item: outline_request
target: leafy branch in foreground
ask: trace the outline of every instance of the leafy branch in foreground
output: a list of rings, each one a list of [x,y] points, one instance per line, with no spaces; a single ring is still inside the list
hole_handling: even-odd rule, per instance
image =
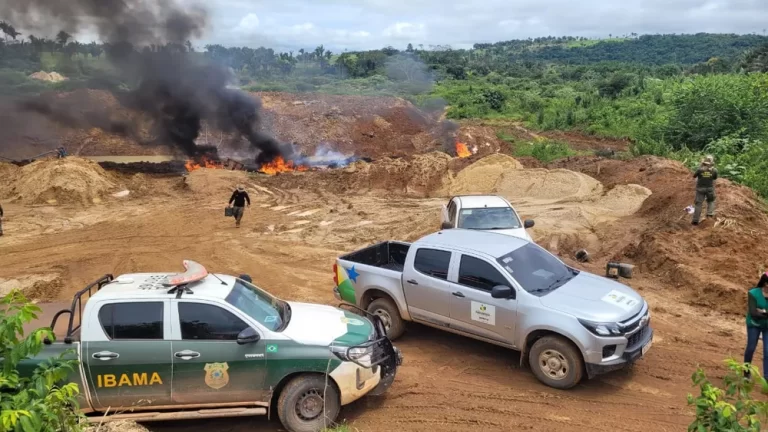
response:
[[[768,402],[759,401],[752,398],[751,394],[757,386],[764,391],[768,390],[768,384],[765,379],[761,377],[757,368],[749,364],[742,364],[730,358],[726,363],[728,371],[723,380],[725,387],[721,389],[712,384],[702,369],[698,368],[692,376],[693,384],[699,387],[701,393],[697,396],[688,395],[688,405],[696,408],[696,418],[688,427],[688,432],[760,432],[762,425],[768,424]],[[745,374],[750,374],[752,379],[745,378]]]
[[[79,393],[78,385],[74,383],[61,384],[77,366],[77,360],[67,360],[63,357],[74,354],[71,350],[50,358],[36,366],[30,374],[21,374],[19,369],[25,367],[32,368],[31,364],[23,365],[24,361],[33,358],[42,351],[44,338],[54,339],[54,335],[50,328],[37,329],[25,337],[23,326],[36,318],[41,309],[30,303],[20,291],[13,291],[0,300],[0,360],[2,368],[0,372],[0,431],[27,432],[81,432],[81,416],[78,412],[78,402],[76,398]]]

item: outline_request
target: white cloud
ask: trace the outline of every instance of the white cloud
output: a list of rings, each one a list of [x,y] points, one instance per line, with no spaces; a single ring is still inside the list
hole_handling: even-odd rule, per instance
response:
[[[413,39],[416,40],[423,39],[427,33],[426,25],[422,23],[398,22],[384,29],[383,34],[384,37],[404,40],[409,40]]]
[[[199,44],[216,43],[232,46],[267,46],[279,49],[312,49],[321,44],[334,51],[380,48],[389,45],[403,50],[407,44],[470,46],[475,43],[544,36],[571,36],[604,37],[632,33],[694,33],[702,31],[730,33],[762,32],[768,12],[768,0],[621,0],[583,0],[574,8],[572,0],[454,0],[447,2],[440,0],[257,0],[220,0],[207,6],[213,15],[211,30]],[[189,4],[200,0],[178,0]]]
[[[259,31],[260,21],[259,17],[254,13],[249,13],[243,17],[233,31],[236,33],[243,35],[248,35],[257,33]]]

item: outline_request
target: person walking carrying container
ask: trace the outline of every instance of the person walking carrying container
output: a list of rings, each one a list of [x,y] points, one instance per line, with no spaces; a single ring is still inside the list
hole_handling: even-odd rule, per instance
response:
[[[766,345],[766,339],[768,335],[768,298],[768,273],[764,273],[761,277],[756,287],[752,289],[748,292],[748,309],[746,317],[747,327],[747,344],[744,357],[744,363],[751,363],[760,337],[762,334],[763,344],[763,368],[762,373],[764,377],[768,374],[768,345]]]
[[[236,190],[233,193],[229,201],[230,207],[234,202],[233,211],[233,215],[236,221],[236,227],[239,227],[244,213],[244,209],[247,201],[247,205],[250,206],[250,198],[243,185],[238,185]]]

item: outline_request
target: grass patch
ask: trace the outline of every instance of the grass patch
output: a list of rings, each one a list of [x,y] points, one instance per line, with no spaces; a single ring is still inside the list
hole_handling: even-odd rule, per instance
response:
[[[345,424],[341,424],[343,425],[338,425],[334,427],[330,428],[325,428],[320,432],[353,432],[353,429],[349,426]]]
[[[533,142],[519,142],[515,143],[514,148],[513,155],[520,157],[532,157],[544,163],[549,163],[555,160],[575,155],[577,154],[567,144],[559,141],[545,139]]]

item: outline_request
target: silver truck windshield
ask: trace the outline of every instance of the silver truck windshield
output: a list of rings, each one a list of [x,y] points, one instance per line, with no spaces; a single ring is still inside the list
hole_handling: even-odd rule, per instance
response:
[[[275,297],[253,285],[240,279],[236,279],[235,285],[225,301],[242,311],[271,331],[282,331],[287,325],[290,318],[290,306],[285,302]]]
[[[499,207],[497,208],[484,208],[462,209],[459,215],[458,228],[482,230],[509,229],[517,229],[522,227],[519,219],[511,208],[507,207]]]
[[[498,258],[498,262],[526,291],[534,294],[541,295],[559,288],[577,275],[579,271],[569,267],[564,263],[535,244],[529,243],[504,256]]]

